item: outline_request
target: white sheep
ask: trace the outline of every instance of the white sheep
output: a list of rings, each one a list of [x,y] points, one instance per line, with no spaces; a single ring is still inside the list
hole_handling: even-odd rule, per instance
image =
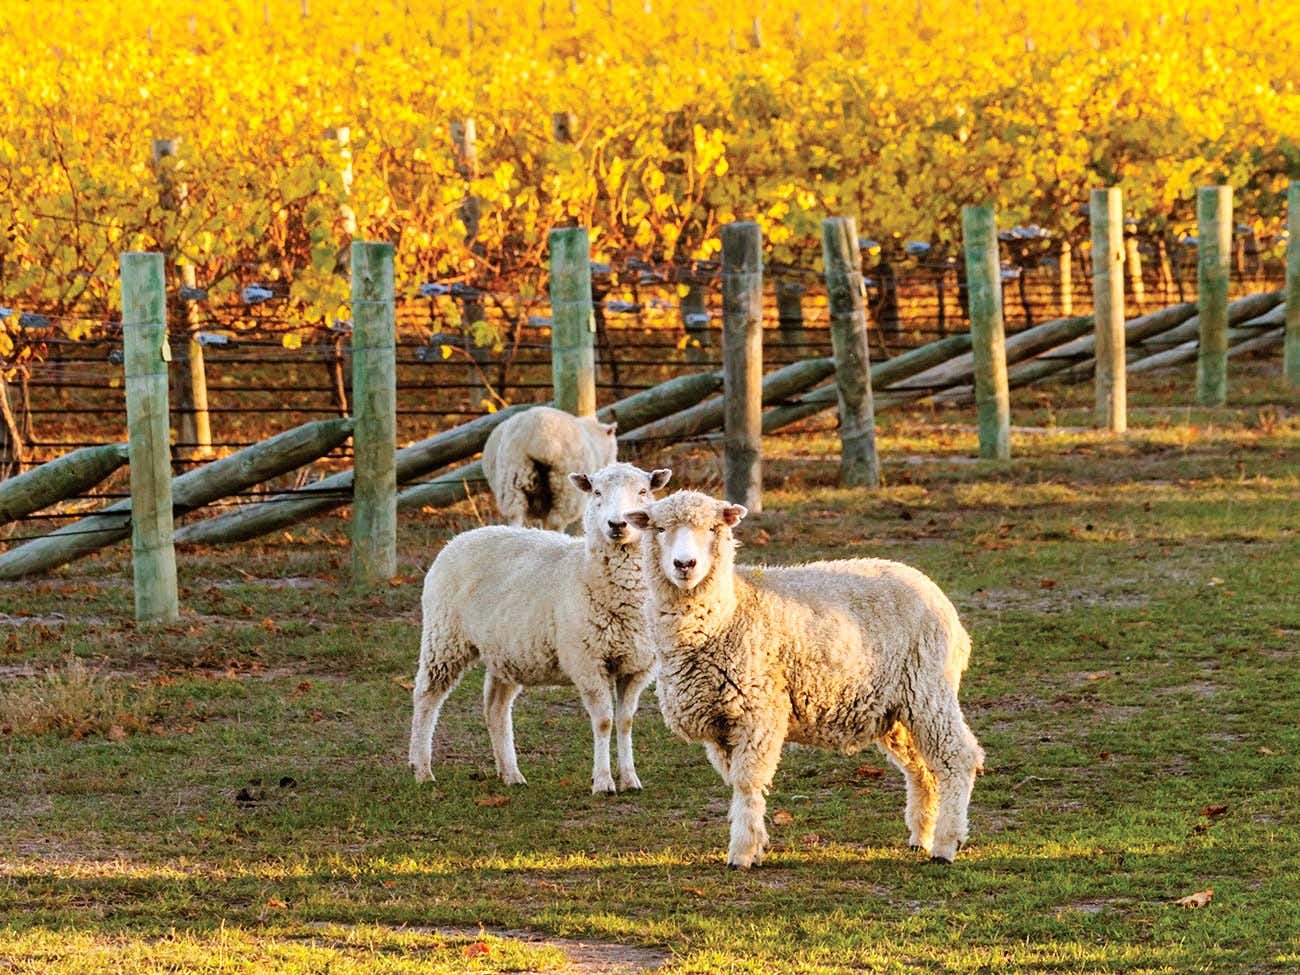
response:
[[[567,479],[567,472],[600,470],[617,460],[616,423],[604,423],[593,417],[577,417],[552,407],[538,406],[508,418],[493,430],[484,446],[482,461],[484,472],[499,509],[508,524],[564,531],[582,517],[584,497]]]
[[[654,677],[654,651],[644,636],[644,591],[639,530],[627,523],[622,513],[653,501],[653,491],[669,481],[670,470],[645,471],[620,462],[591,475],[571,474],[573,485],[589,497],[584,516],[585,538],[504,525],[479,528],[457,535],[441,551],[426,575],[422,598],[423,628],[414,691],[409,759],[418,781],[431,780],[432,741],[441,706],[472,662],[484,661],[484,711],[498,773],[505,784],[526,784],[517,764],[512,725],[512,703],[525,686],[573,684],[591,719],[594,740],[593,793],[614,793],[609,744],[611,728],[617,726],[618,789],[641,789],[633,761],[631,729],[640,694]]]
[[[907,565],[876,559],[828,561],[787,568],[735,567],[733,529],[747,509],[694,492],[679,492],[644,509],[628,512],[627,520],[643,530],[643,558],[647,580],[646,618],[659,660],[657,694],[668,728],[688,740],[702,742],[712,764],[733,789],[728,865],[745,869],[761,860],[768,838],[764,824],[765,800],[786,740],[852,753],[874,741],[903,772],[907,782],[906,820],[913,845],[948,863],[967,837],[967,804],[984,754],[965,722],[958,700],[959,681],[969,659],[970,641],[950,601],[928,577]]]

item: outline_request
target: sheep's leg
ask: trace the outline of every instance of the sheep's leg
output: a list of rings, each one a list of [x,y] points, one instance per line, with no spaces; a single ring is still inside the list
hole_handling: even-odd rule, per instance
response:
[[[467,648],[442,647],[436,650],[426,633],[413,691],[413,713],[408,758],[417,782],[432,781],[432,741],[442,706],[473,659],[473,653]],[[444,657],[439,655],[439,650],[448,651]]]
[[[982,768],[984,754],[964,719],[955,693],[946,683],[924,709],[915,709],[911,729],[917,748],[934,776],[938,798],[933,840],[930,850],[932,860],[951,863],[968,834],[967,811],[976,773]]]
[[[493,750],[494,759],[499,777],[506,785],[526,785],[526,780],[518,768],[513,732],[512,711],[514,701],[522,690],[522,686],[507,679],[495,676],[489,671],[485,676],[483,692],[485,720]]]
[[[761,862],[768,843],[768,836],[765,825],[766,797],[779,763],[785,728],[783,722],[780,728],[753,729],[739,741],[730,756],[731,783],[733,787],[733,797],[730,812],[730,839],[728,866],[734,868],[748,868]]]
[[[905,821],[910,831],[909,844],[913,849],[930,850],[932,846],[938,798],[934,777],[917,748],[913,737],[904,725],[896,721],[888,732],[876,743],[895,766],[903,772],[906,780],[907,799]]]
[[[592,788],[593,794],[614,794],[616,790],[610,763],[610,735],[613,728],[613,697],[610,685],[606,683],[586,688],[580,688],[581,699],[589,715],[592,727],[594,746]]]
[[[730,756],[718,743],[710,741],[704,741],[704,748],[710,762],[726,784],[731,785]]]
[[[653,677],[653,671],[649,670],[638,674],[621,675],[616,678],[617,701],[615,713],[617,737],[618,785],[620,790],[642,790],[642,784],[636,772],[633,755],[632,734],[633,722],[641,694]]]

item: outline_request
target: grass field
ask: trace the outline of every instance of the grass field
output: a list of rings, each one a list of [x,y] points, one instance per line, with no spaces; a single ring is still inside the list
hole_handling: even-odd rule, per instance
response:
[[[385,972],[550,971],[632,971],[660,963],[671,973],[764,972],[1284,973],[1300,967],[1300,418],[1272,363],[1259,367],[1227,411],[1185,410],[1189,374],[1151,380],[1134,394],[1133,434],[1119,442],[1085,431],[1087,390],[1037,392],[1017,405],[1014,463],[977,463],[967,413],[889,414],[881,436],[888,486],[876,495],[835,488],[836,439],[828,429],[769,441],[767,512],[743,523],[744,558],[776,562],[854,555],[893,557],[925,569],[952,595],[976,641],[963,703],[989,758],[972,800],[972,845],[951,868],[936,867],[906,848],[901,778],[874,751],[851,758],[805,749],[787,751],[769,803],[775,849],[764,866],[744,875],[724,869],[726,791],[698,750],[670,738],[648,693],[636,730],[643,794],[591,797],[587,719],[571,691],[527,692],[515,715],[526,788],[506,790],[494,778],[474,675],[449,701],[436,745],[436,784],[416,787],[404,764],[421,572],[446,537],[477,522],[470,507],[403,520],[400,581],[373,594],[348,591],[346,523],[325,520],[261,544],[180,553],[184,621],[149,631],[132,625],[128,562],[120,550],[29,585],[0,587],[0,612],[22,619],[0,630],[0,972]],[[682,484],[717,486],[717,458],[702,447],[670,452]],[[1173,902],[1210,888],[1214,899],[1197,910]],[[523,932],[599,945],[588,949],[504,932]]]

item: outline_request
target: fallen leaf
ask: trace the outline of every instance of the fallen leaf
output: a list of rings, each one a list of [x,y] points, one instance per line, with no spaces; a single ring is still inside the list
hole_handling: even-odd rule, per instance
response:
[[[1267,746],[1260,746],[1258,749],[1259,754],[1269,756],[1273,756],[1279,754],[1277,751]]]
[[[464,949],[464,955],[468,958],[472,958],[490,954],[490,948],[485,942],[479,941],[467,945]]]
[[[491,796],[481,797],[475,800],[475,804],[481,807],[502,807],[508,805],[511,801],[508,796],[500,795],[493,795]]]
[[[266,905],[268,908],[281,910],[287,908],[287,903],[279,898],[272,897],[267,900]]]
[[[114,742],[119,742],[127,739],[127,733],[124,728],[119,725],[114,724],[108,730],[106,734],[107,739]]]
[[[770,534],[765,530],[760,528],[750,539],[751,544],[761,546],[769,544],[770,540]]]
[[[856,768],[853,774],[856,779],[877,779],[883,777],[886,771],[884,768],[878,767],[868,764],[864,764]]]
[[[1225,581],[1218,577],[1211,577],[1211,579],[1205,584],[1209,587],[1213,587],[1222,585]]]
[[[794,820],[793,814],[786,810],[782,809],[776,811],[772,817],[773,824],[777,826],[785,826],[791,824]]]
[[[390,681],[405,690],[410,691],[414,690],[414,683],[411,681],[405,678],[394,676]]]
[[[1204,817],[1212,818],[1224,815],[1228,812],[1229,808],[1228,804],[1212,804],[1203,808],[1199,814]]]
[[[386,879],[381,882],[383,887],[387,889],[394,889],[397,885],[397,881],[390,879]]]
[[[806,846],[818,846],[823,843],[823,839],[819,834],[813,833],[803,834],[801,838],[802,843]]]
[[[1212,888],[1208,888],[1179,899],[1174,902],[1176,905],[1189,909],[1197,909],[1206,906],[1211,902],[1214,892]]]
[[[1042,578],[1039,583],[1041,589],[1047,590],[1055,588],[1057,583],[1055,579]]]
[[[1085,674],[1085,680],[1092,682],[1107,679],[1115,675],[1108,671],[1097,671]]]
[[[704,890],[698,887],[683,887],[683,892],[702,898],[707,896]]]

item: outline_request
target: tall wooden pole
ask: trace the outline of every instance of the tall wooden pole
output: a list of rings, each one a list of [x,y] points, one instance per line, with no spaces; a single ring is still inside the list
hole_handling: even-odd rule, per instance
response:
[[[722,226],[723,357],[724,375],[724,486],[727,499],[755,511],[761,511],[762,313],[762,240],[760,227],[754,222],[737,222]]]
[[[1196,403],[1203,406],[1221,406],[1227,401],[1228,303],[1233,222],[1232,211],[1232,189],[1228,186],[1202,187],[1198,192],[1198,305],[1200,320],[1200,342],[1197,363]]]
[[[355,470],[352,533],[353,584],[367,587],[396,576],[396,421],[394,263],[394,246],[388,243],[354,242],[351,249],[353,325],[353,397]]]
[[[876,444],[865,304],[860,252],[854,218],[828,218],[822,223],[825,275],[830,309],[830,327],[834,354],[839,403],[841,450],[840,484],[849,487],[880,487],[880,472]]]
[[[1286,300],[1284,354],[1284,371],[1290,385],[1300,388],[1300,180],[1290,183],[1288,191],[1288,238],[1286,272]]]
[[[1095,381],[1095,424],[1114,433],[1126,431],[1126,370],[1124,279],[1125,244],[1123,234],[1123,207],[1121,190],[1117,188],[1096,189],[1091,192],[1090,213],[1092,240],[1094,320],[1096,360]]]
[[[168,364],[171,358],[166,329],[165,265],[162,253],[126,253],[121,256],[122,321],[132,509],[131,519],[135,611],[137,621],[173,622],[179,615],[173,531],[173,509],[169,429]]]
[[[555,407],[580,416],[593,416],[596,407],[594,345],[595,324],[592,300],[589,237],[586,227],[552,229],[550,236],[550,292],[552,308],[552,372]]]
[[[212,457],[212,438],[206,379],[206,369],[202,344],[199,340],[201,318],[196,300],[183,298],[186,326],[183,361],[181,365],[189,383],[178,384],[188,389],[189,397],[188,409],[180,412],[179,440],[189,445],[187,452],[198,459]],[[181,267],[182,285],[193,293],[197,288],[195,266],[187,263]]]
[[[963,207],[962,216],[971,330],[980,457],[1005,460],[1010,458],[1010,414],[998,243],[994,207],[989,205]]]

